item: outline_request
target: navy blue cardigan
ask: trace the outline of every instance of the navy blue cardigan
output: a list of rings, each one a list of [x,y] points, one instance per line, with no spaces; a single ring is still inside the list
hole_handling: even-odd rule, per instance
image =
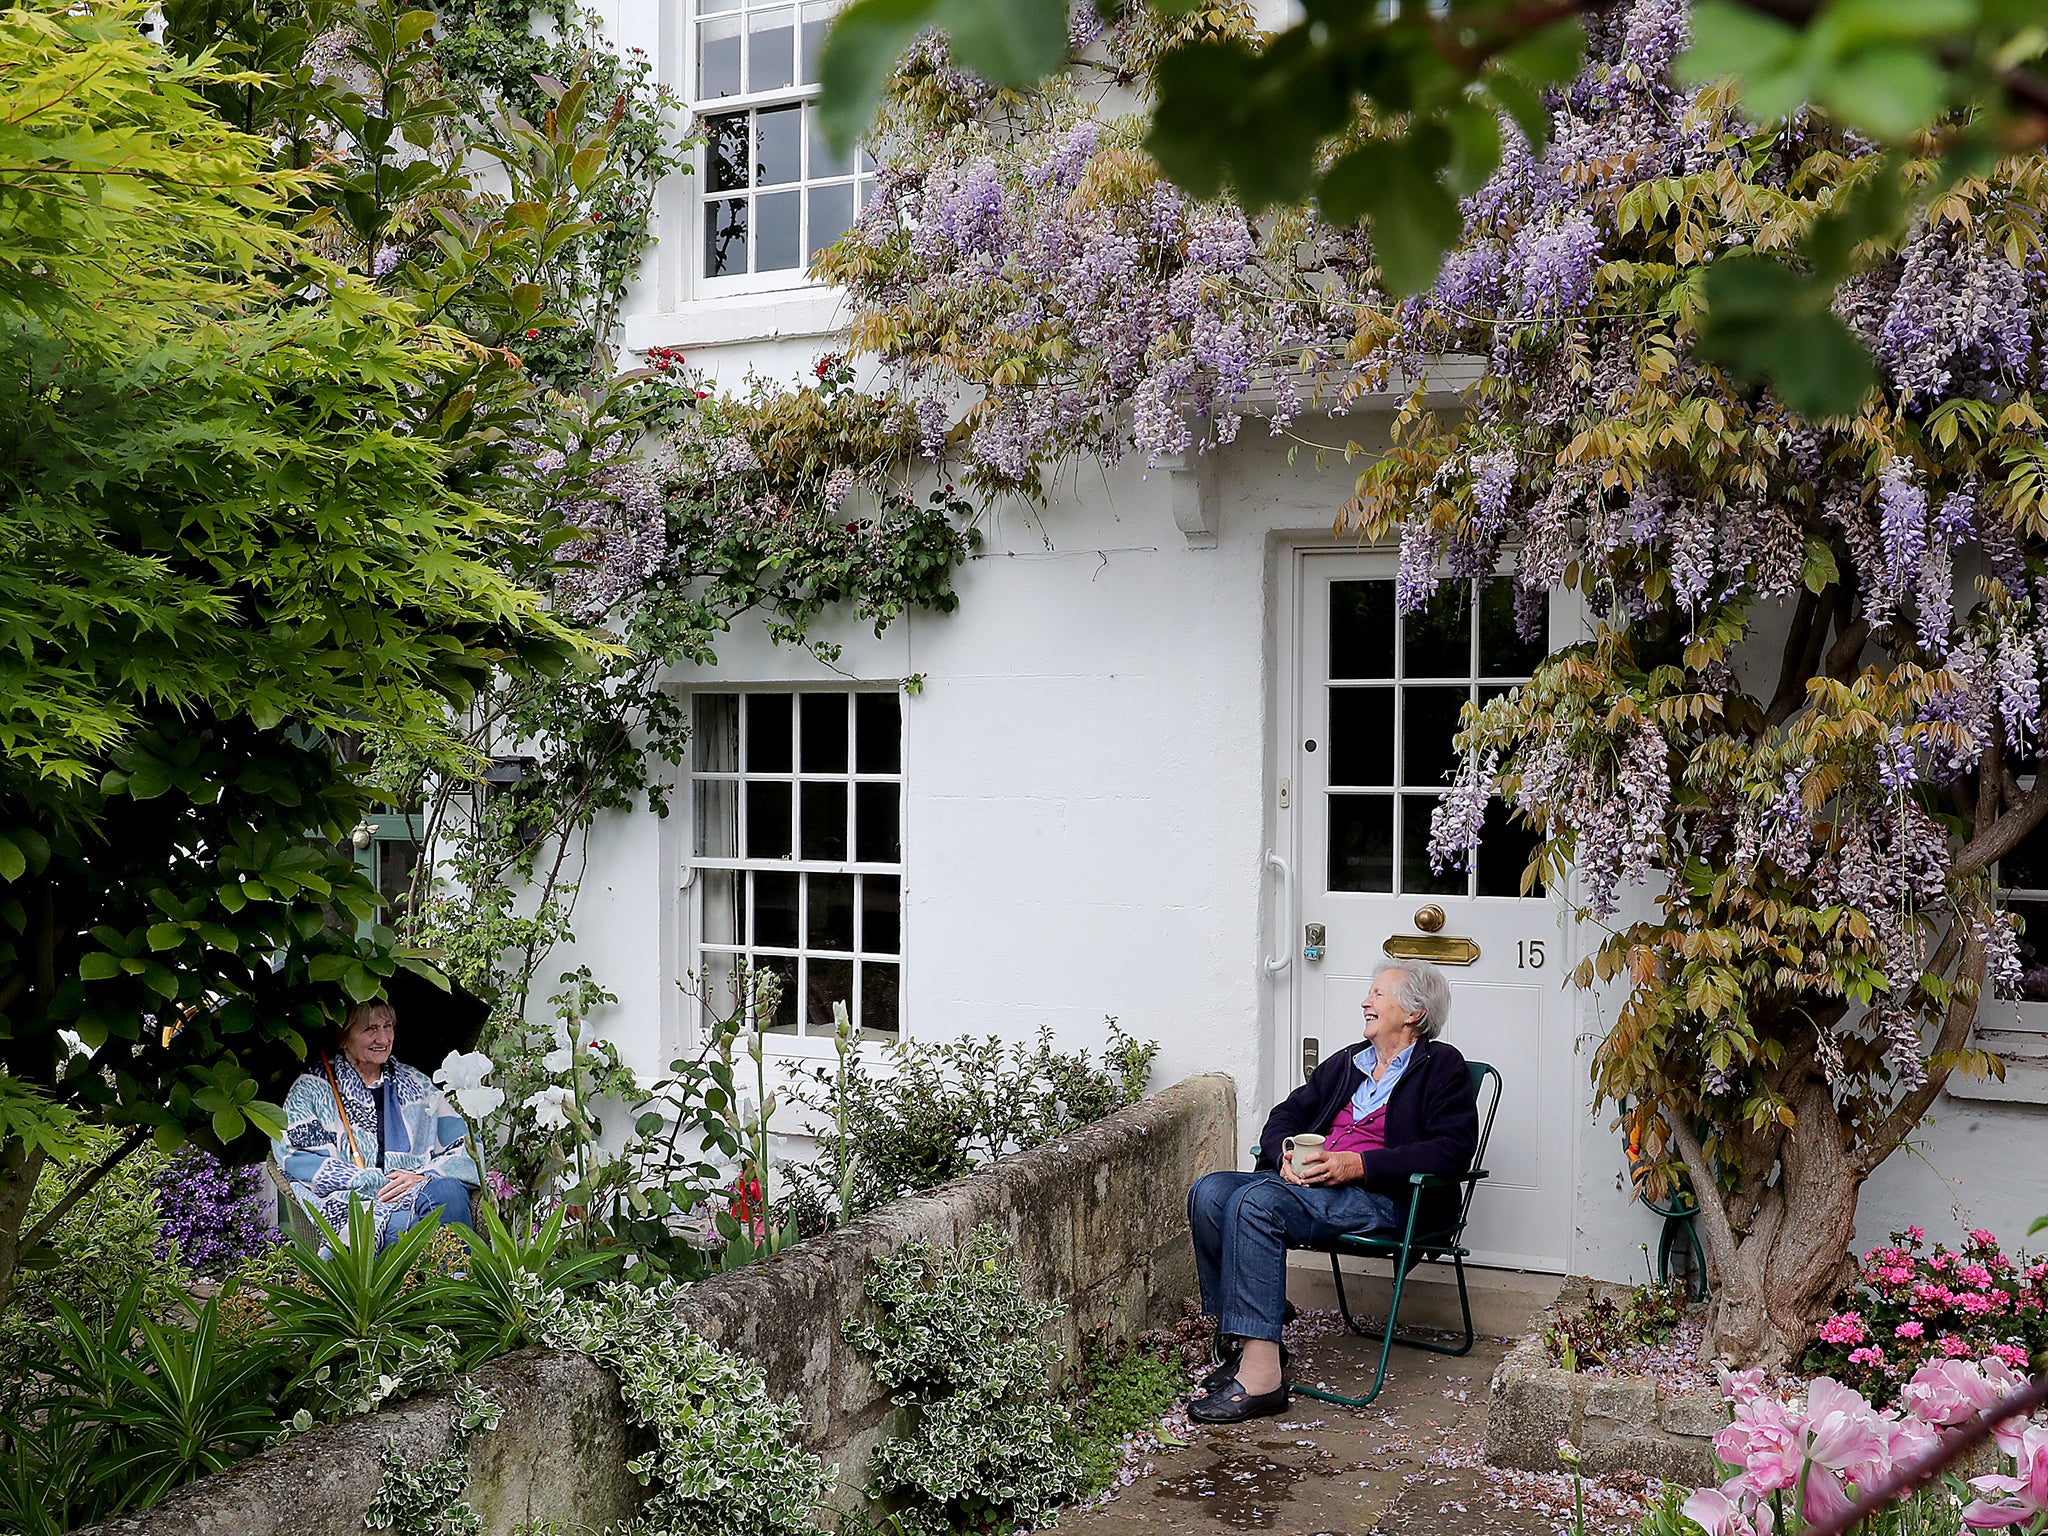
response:
[[[1478,1138],[1476,1094],[1465,1058],[1455,1047],[1441,1040],[1417,1041],[1412,1058],[1386,1104],[1384,1125],[1385,1147],[1364,1154],[1364,1187],[1394,1198],[1405,1212],[1412,1189],[1408,1177],[1415,1173],[1463,1174],[1470,1169]],[[1361,1041],[1324,1060],[1307,1081],[1273,1109],[1261,1133],[1259,1167],[1276,1169],[1285,1137],[1307,1133],[1327,1134],[1337,1116],[1352,1097],[1362,1076],[1353,1063],[1366,1044]],[[1433,1231],[1453,1224],[1463,1193],[1462,1186],[1425,1191],[1418,1231]]]

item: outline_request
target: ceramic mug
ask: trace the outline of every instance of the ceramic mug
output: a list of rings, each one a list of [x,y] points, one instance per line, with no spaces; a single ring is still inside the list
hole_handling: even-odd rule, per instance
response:
[[[1306,1167],[1322,1161],[1325,1142],[1324,1135],[1310,1133],[1287,1137],[1283,1143],[1283,1152],[1293,1154],[1295,1173],[1304,1173]]]

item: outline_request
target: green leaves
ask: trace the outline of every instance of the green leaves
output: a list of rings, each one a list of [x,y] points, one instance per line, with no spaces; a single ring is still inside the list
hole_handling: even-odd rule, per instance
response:
[[[1827,284],[1770,258],[1742,252],[1725,258],[1709,268],[1704,285],[1708,309],[1695,344],[1700,356],[1724,368],[1734,379],[1751,384],[1769,383],[1790,408],[1812,417],[1853,415],[1876,381],[1875,370],[1861,343],[1829,308],[1831,293]]]
[[[1801,30],[1734,0],[1703,0],[1693,10],[1693,43],[1684,61],[1687,77],[1699,83],[1731,74],[1740,80],[1746,107],[1767,122],[1792,115],[1810,103],[1883,140],[1897,144],[1927,125],[1948,106],[1949,82],[1934,50],[1974,29],[1977,9],[1969,0],[1832,0]]]
[[[1404,141],[1373,141],[1345,155],[1323,178],[1318,199],[1324,214],[1338,222],[1352,222],[1370,212],[1374,250],[1387,288],[1400,296],[1422,291],[1434,281],[1445,251],[1458,239],[1462,223],[1457,203],[1439,176],[1453,148],[1448,133],[1425,128]],[[1491,152],[1499,154],[1497,134]]]
[[[954,63],[996,85],[1019,89],[1029,87],[1059,68],[1067,56],[1069,12],[1063,0],[856,0],[840,12],[826,38],[818,66],[824,93],[819,109],[821,126],[836,153],[846,154],[861,136],[900,57],[920,31],[934,27],[948,34]]]

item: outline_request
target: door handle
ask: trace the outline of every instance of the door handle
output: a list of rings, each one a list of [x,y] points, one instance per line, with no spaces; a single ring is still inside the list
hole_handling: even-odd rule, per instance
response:
[[[1270,976],[1276,976],[1286,971],[1292,960],[1292,937],[1295,927],[1293,905],[1294,884],[1292,871],[1287,861],[1276,852],[1268,850],[1265,861],[1267,868],[1278,872],[1280,878],[1281,910],[1279,930],[1285,937],[1279,955],[1264,958],[1264,972]]]

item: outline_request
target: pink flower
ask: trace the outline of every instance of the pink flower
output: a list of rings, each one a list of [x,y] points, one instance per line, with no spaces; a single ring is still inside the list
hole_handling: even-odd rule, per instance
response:
[[[1967,1315],[1980,1317],[1986,1315],[1998,1309],[1994,1298],[1980,1293],[1973,1292],[1956,1295],[1956,1306]]]
[[[1739,1483],[1746,1491],[1762,1494],[1794,1487],[1805,1459],[1802,1451],[1803,1425],[1796,1425],[1784,1403],[1760,1393],[1734,1406],[1732,1422],[1715,1436],[1716,1454],[1728,1465],[1742,1469],[1730,1484]]]
[[[1807,1473],[1801,1504],[1801,1511],[1807,1526],[1834,1520],[1851,1510],[1854,1502],[1838,1476],[1817,1465]]]
[[[1954,1333],[1945,1333],[1937,1341],[1936,1347],[1945,1355],[1951,1358],[1960,1359],[1972,1356],[1975,1352],[1971,1345]]]
[[[1916,1247],[1924,1241],[1925,1237],[1925,1231],[1916,1225],[1906,1229],[1901,1235]]]
[[[1924,1324],[1916,1320],[1910,1320],[1899,1325],[1894,1331],[1897,1338],[1904,1339],[1919,1339],[1925,1332]]]
[[[1983,1495],[2004,1494],[2009,1496],[1999,1503],[1983,1497],[1964,1508],[1961,1517],[1964,1523],[1979,1529],[1994,1529],[2012,1525],[2031,1524],[2037,1516],[2048,1515],[2048,1425],[2029,1425],[2019,1438],[2015,1453],[2017,1476],[1995,1474],[1971,1479],[1971,1486]]]
[[[2001,1361],[1989,1361],[1983,1367],[1972,1361],[1949,1359],[1924,1363],[1900,1392],[1901,1403],[1907,1413],[1931,1425],[1950,1427],[1964,1424],[1998,1402],[2007,1392],[2013,1376]],[[1954,1335],[1944,1335],[1943,1348]]]
[[[1961,1267],[1957,1273],[1959,1279],[1969,1285],[1982,1289],[1992,1285],[1993,1277],[1989,1269],[1980,1264],[1972,1264]]]
[[[1717,1362],[1715,1367],[1720,1389],[1724,1399],[1731,1404],[1746,1402],[1761,1394],[1764,1371],[1761,1367],[1732,1371]]]
[[[1867,1346],[1850,1352],[1848,1359],[1853,1364],[1876,1367],[1884,1365],[1886,1357],[1882,1349],[1875,1347]]]
[[[2030,1367],[2031,1361],[2027,1352],[2023,1347],[2009,1344],[2001,1344],[1992,1346],[1991,1355],[2015,1370],[2024,1371]]]
[[[1998,1245],[1998,1241],[1994,1234],[1984,1229],[1972,1229],[1968,1235],[1968,1241],[1974,1246],[1987,1249],[1995,1249]]]
[[[1837,1344],[1860,1344],[1868,1337],[1865,1326],[1859,1314],[1852,1311],[1832,1316],[1819,1326],[1818,1335],[1822,1341]]]
[[[1690,1495],[1682,1506],[1682,1513],[1701,1526],[1708,1536],[1770,1536],[1775,1521],[1770,1504],[1750,1504],[1739,1496],[1732,1496],[1724,1489],[1702,1488]]]
[[[1872,1483],[1890,1470],[1893,1420],[1877,1412],[1861,1394],[1827,1377],[1816,1378],[1809,1386],[1806,1454],[1817,1469],[1824,1469],[1860,1486]],[[1814,1515],[1809,1501],[1808,1521],[1831,1518],[1837,1511],[1831,1504],[1826,1515]],[[1809,1488],[1816,1478],[1809,1473]]]

